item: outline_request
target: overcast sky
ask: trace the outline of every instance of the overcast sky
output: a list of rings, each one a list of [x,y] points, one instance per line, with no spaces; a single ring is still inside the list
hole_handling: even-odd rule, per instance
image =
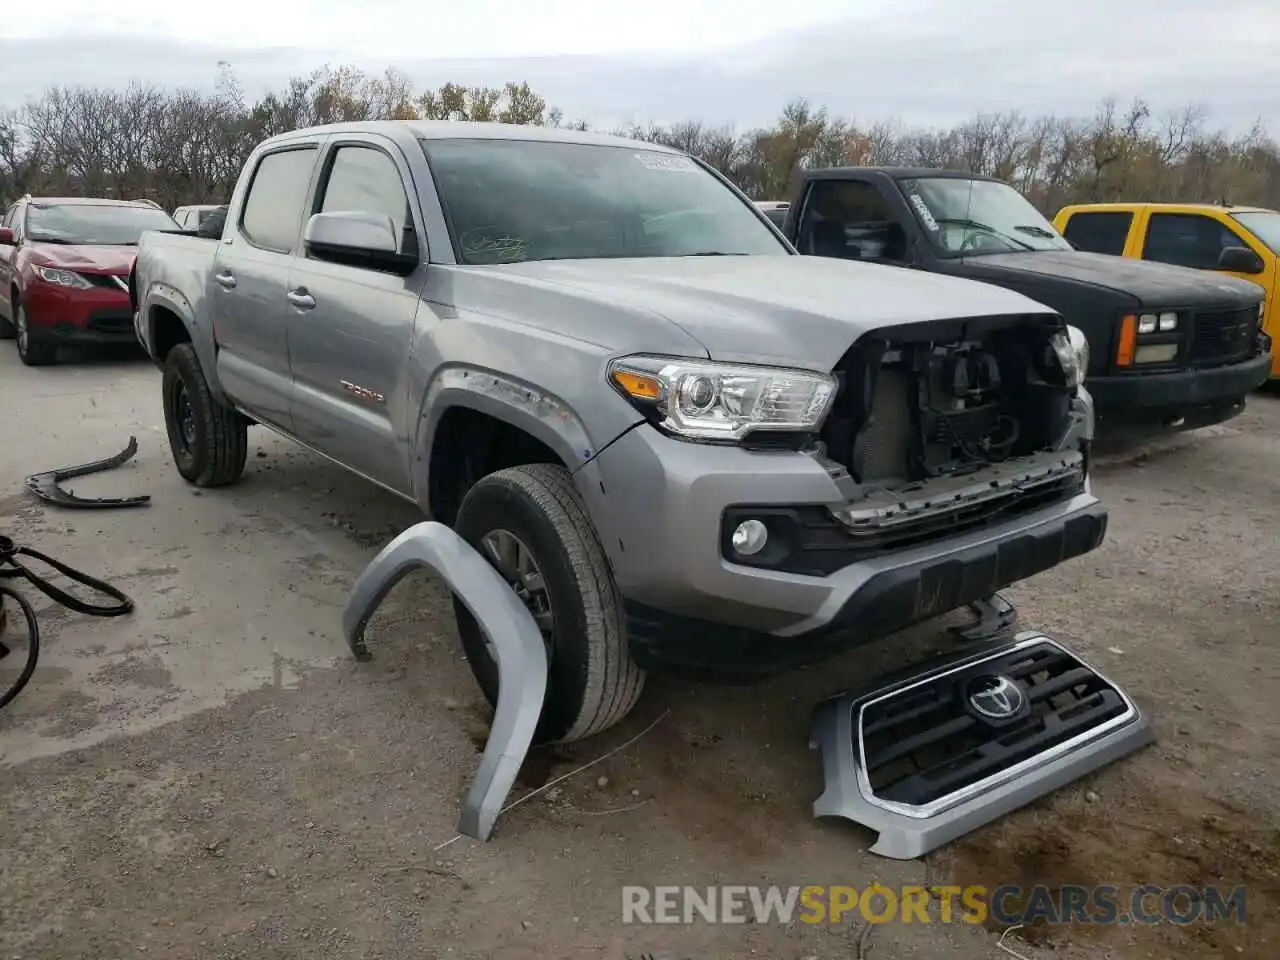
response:
[[[213,4],[147,0],[104,6],[100,0],[61,0],[49,6],[12,2],[0,16],[0,105],[14,106],[51,84],[123,86],[134,79],[163,85],[212,88],[220,59],[230,62],[250,97],[320,65],[350,63],[375,71],[396,65],[421,85],[490,84],[524,79],[570,118],[586,117],[601,125],[700,118],[743,128],[772,121],[785,101],[801,96],[862,121],[897,118],[910,125],[947,124],[986,110],[1088,116],[1103,97],[1146,97],[1158,111],[1196,102],[1207,108],[1213,125],[1241,132],[1260,119],[1280,135],[1280,0],[804,0],[794,3],[758,0],[460,0],[454,4],[412,0],[221,0]]]

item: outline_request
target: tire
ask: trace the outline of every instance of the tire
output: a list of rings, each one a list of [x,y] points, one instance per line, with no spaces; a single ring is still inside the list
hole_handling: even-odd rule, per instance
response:
[[[218,487],[234,483],[243,473],[247,458],[247,425],[236,411],[220,403],[213,398],[193,347],[189,344],[180,344],[168,352],[164,365],[162,383],[164,415],[172,455],[180,475],[189,482],[201,487]]]
[[[627,716],[642,692],[646,676],[633,662],[628,651],[621,598],[611,574],[605,553],[567,470],[559,465],[535,464],[505,469],[485,476],[470,489],[460,506],[454,530],[504,573],[484,544],[487,537],[501,539],[509,533],[526,548],[541,576],[553,621],[549,639],[548,691],[535,736],[536,743],[575,742],[603,731]],[[477,682],[491,705],[497,705],[498,669],[482,630],[460,599],[453,599],[461,642]]]
[[[57,345],[32,335],[28,325],[25,308],[20,300],[15,307],[15,327],[18,356],[25,365],[34,367],[50,365],[56,361]]]
[[[0,340],[16,339],[16,328],[12,322],[0,316]]]

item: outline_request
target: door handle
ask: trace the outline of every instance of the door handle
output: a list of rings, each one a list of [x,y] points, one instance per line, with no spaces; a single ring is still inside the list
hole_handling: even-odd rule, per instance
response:
[[[226,289],[233,289],[236,285],[236,280],[233,274],[227,270],[214,275],[215,281],[221,286]]]
[[[315,307],[316,303],[314,297],[307,292],[305,288],[297,288],[287,293],[287,298],[292,305],[300,309],[310,309]]]

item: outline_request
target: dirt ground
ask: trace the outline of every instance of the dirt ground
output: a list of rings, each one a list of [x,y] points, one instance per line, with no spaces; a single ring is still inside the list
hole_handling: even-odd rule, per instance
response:
[[[1273,958],[1280,954],[1280,596],[1279,592],[1280,400],[1262,395],[1231,425],[1104,457],[1094,480],[1113,517],[1105,547],[1009,592],[1026,624],[1061,635],[1127,688],[1154,720],[1157,744],[919,862],[897,863],[868,855],[869,834],[850,824],[814,821],[810,812],[821,778],[805,740],[810,706],[864,676],[945,644],[940,624],[751,689],[651,683],[635,716],[598,740],[531,758],[518,793],[563,775],[657,724],[633,744],[505,814],[490,844],[455,838],[457,814],[486,731],[483,703],[458,649],[445,592],[426,575],[400,585],[371,628],[372,664],[350,661],[338,630],[349,583],[381,544],[417,518],[411,508],[260,430],[245,482],[230,490],[194,492],[173,471],[161,427],[158,376],[146,363],[110,359],[29,371],[0,343],[0,531],[117,584],[138,602],[132,617],[99,621],[50,609],[45,617],[45,655],[28,691],[0,714],[0,959],[231,958],[583,957],[816,958]],[[819,925],[623,925],[623,884],[871,884],[1072,884],[1247,885],[1247,924],[1022,928],[1000,945],[994,924]],[[26,473],[112,454],[135,435],[141,448],[135,464],[79,483],[87,494],[151,493],[150,507],[80,514],[44,506],[20,489]]]

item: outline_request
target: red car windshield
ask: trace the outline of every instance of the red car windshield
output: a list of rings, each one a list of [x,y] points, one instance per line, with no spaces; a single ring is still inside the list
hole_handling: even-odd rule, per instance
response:
[[[33,203],[28,208],[26,222],[26,238],[31,241],[73,244],[136,245],[142,233],[149,230],[176,231],[181,229],[172,218],[161,210],[152,207],[97,204],[47,204]]]

